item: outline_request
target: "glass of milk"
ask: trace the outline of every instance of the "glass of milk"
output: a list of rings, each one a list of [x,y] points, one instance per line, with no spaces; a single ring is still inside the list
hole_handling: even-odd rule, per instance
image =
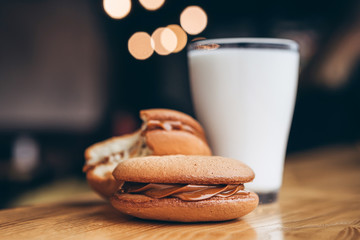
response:
[[[247,185],[247,189],[253,190],[259,194],[261,204],[275,201],[282,182],[283,169],[286,149],[296,96],[299,64],[299,58],[298,45],[294,41],[283,39],[240,38],[232,39],[213,39],[198,41],[191,44],[188,49],[188,58],[192,96],[197,117],[204,127],[214,154],[237,159],[249,165],[255,171],[255,178],[253,182]]]

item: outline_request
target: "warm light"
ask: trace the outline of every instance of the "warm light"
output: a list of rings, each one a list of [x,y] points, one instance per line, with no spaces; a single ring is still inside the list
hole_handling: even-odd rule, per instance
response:
[[[174,51],[173,49],[173,53],[176,53],[180,51],[186,46],[187,40],[187,35],[184,31],[179,25],[173,24],[168,26],[166,26],[174,32],[177,38],[177,45],[175,49]]]
[[[140,4],[146,9],[150,11],[154,11],[158,9],[164,4],[165,0],[139,0]]]
[[[129,13],[131,9],[131,0],[103,0],[103,6],[106,13],[112,18],[116,19],[120,19],[126,17]]]
[[[152,37],[152,38],[154,42],[154,48],[156,52],[160,55],[167,55],[174,51],[176,49],[177,45],[177,39],[176,35],[172,30],[168,28],[164,28],[160,27],[153,32]]]
[[[153,54],[154,50],[152,46],[153,45],[152,40],[149,34],[145,32],[135,32],[130,38],[128,42],[128,49],[131,55],[135,58],[139,60],[144,60],[148,58]]]
[[[182,27],[188,34],[195,35],[200,33],[206,28],[207,24],[207,16],[204,10],[201,8],[197,6],[190,6],[183,10],[183,11],[180,16],[180,22]]]

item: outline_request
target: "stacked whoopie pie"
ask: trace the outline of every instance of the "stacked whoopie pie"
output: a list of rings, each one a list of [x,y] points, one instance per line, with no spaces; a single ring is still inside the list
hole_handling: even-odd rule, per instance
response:
[[[140,117],[144,121],[141,129],[132,134],[113,138],[90,146],[85,152],[86,162],[84,168],[90,186],[101,195],[110,200],[111,204],[122,213],[145,219],[186,222],[213,221],[221,221],[233,219],[243,216],[255,209],[259,202],[257,194],[244,190],[244,183],[254,180],[254,173],[249,167],[237,160],[212,155],[206,140],[204,132],[200,124],[188,115],[177,111],[165,109],[149,109],[140,112]]]
[[[120,186],[118,190],[111,199],[112,205],[123,213],[140,218],[168,221],[193,222],[206,221],[223,221],[237,218],[247,214],[256,208],[258,204],[258,196],[254,193],[244,190],[244,183],[252,181],[254,177],[253,171],[246,165],[236,160],[217,156],[196,156],[172,155],[170,156],[152,156],[129,159],[122,162],[117,166],[113,173]]]

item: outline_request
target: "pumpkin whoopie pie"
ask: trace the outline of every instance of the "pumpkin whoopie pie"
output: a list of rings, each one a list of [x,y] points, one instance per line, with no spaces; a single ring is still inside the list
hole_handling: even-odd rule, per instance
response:
[[[141,128],[134,133],[116,137],[97,143],[87,148],[85,152],[85,163],[83,170],[86,174],[87,181],[92,188],[103,197],[108,198],[114,193],[118,186],[112,175],[112,172],[119,162],[129,158],[153,155],[168,155],[173,154],[196,155],[211,155],[211,151],[206,140],[203,128],[197,121],[187,114],[178,111],[167,109],[150,109],[140,111],[140,117],[143,121]]]
[[[121,212],[130,215],[140,218],[167,221],[192,222],[231,220],[246,215],[255,209],[258,204],[258,196],[254,193],[244,190],[244,183],[254,180],[254,173],[249,167],[237,160],[218,156],[200,156],[170,155],[168,156],[151,156],[127,159],[118,164],[113,173],[114,178],[118,181],[119,188],[110,200],[112,205]]]

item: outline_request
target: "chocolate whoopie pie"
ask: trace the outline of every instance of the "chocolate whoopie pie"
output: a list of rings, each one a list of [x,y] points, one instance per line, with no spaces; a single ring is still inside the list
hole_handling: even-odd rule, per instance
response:
[[[254,193],[244,190],[244,183],[254,180],[254,173],[249,167],[237,160],[216,156],[198,156],[170,155],[168,156],[153,156],[134,158],[122,161],[114,170],[113,175],[120,187],[110,200],[112,205],[122,213],[145,219],[186,222],[217,221],[231,220],[246,215],[255,209],[258,204],[258,196]]]
[[[143,121],[141,128],[134,133],[116,137],[94,144],[86,149],[85,154],[85,164],[82,171],[86,172],[86,177],[89,184],[95,191],[105,198],[112,196],[118,186],[112,175],[112,172],[119,162],[129,158],[153,155],[168,155],[173,154],[196,155],[211,155],[211,151],[206,140],[204,130],[198,122],[190,116],[184,113],[178,111],[167,109],[149,109],[140,111],[140,117]]]

